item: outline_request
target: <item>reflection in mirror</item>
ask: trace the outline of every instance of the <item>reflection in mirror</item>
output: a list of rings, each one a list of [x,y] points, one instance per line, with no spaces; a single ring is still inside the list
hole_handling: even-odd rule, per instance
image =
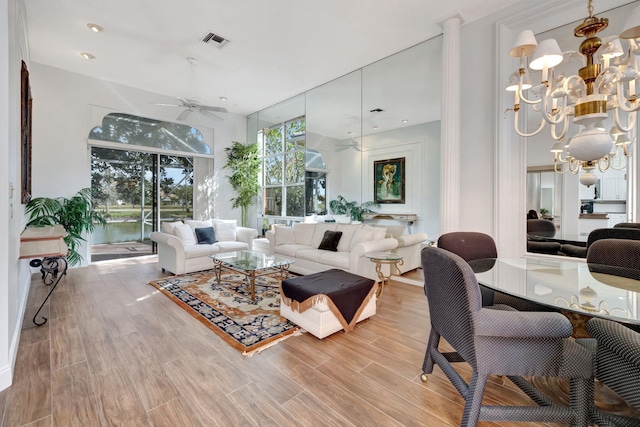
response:
[[[629,167],[625,168],[618,157],[615,165],[619,170],[611,168],[603,172],[595,167],[596,182],[588,187],[579,183],[579,176],[570,172],[562,174],[556,173],[553,186],[554,192],[552,214],[560,238],[584,242],[592,229],[609,227],[630,217],[632,205],[636,196],[630,189],[635,186],[636,177],[633,157],[629,162]],[[556,73],[576,74],[581,65],[582,55],[575,54],[584,38],[574,37],[574,29],[582,20],[536,35],[539,44],[544,39],[553,38],[557,40],[565,58]],[[527,149],[527,165],[529,170],[552,164],[555,155],[549,151],[554,144],[547,127],[540,134],[526,139]],[[618,34],[635,4],[630,4],[608,11],[597,13],[599,17],[609,18],[609,26],[597,35],[603,40]],[[527,209],[539,209],[544,206],[535,202],[537,191],[529,186],[531,173],[527,175]],[[527,115],[527,127],[530,131],[540,126],[540,115],[536,113]],[[570,122],[567,134],[561,145],[568,144],[571,138],[578,133],[581,127]],[[526,69],[534,83],[540,81],[540,73]],[[607,131],[613,127],[613,120],[609,118],[603,122],[603,126]],[[636,132],[632,131],[627,136],[631,141],[635,141]],[[525,96],[532,98],[531,91],[525,91]],[[635,151],[637,142],[629,148]],[[566,170],[566,164],[556,168]],[[584,8],[583,3],[575,6]],[[626,122],[626,116],[620,119]]]
[[[402,203],[382,203],[378,213],[387,217],[417,215],[418,219],[411,230],[425,232],[435,238],[439,233],[440,143],[440,108],[442,37],[439,36],[310,90],[306,93],[258,112],[248,117],[248,141],[256,140],[255,134],[266,139],[270,130],[277,125],[301,117],[305,119],[304,147],[306,151],[304,205],[304,212],[267,209],[268,198],[281,203],[286,194],[262,198],[258,213],[260,222],[266,214],[269,223],[299,221],[306,215],[325,213],[330,201],[342,196],[348,201],[360,204],[374,200],[379,179],[374,175],[374,162],[403,158],[405,197]],[[369,221],[398,226],[399,234],[410,230],[406,220],[374,219]],[[398,184],[402,173],[390,177],[390,185]],[[280,185],[277,183],[263,181],[262,185]]]

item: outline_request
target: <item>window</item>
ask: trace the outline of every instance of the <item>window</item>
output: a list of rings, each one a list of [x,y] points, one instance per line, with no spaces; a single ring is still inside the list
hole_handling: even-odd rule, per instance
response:
[[[263,215],[283,217],[303,217],[305,213],[305,162],[306,158],[305,143],[305,120],[304,116],[259,131],[258,136],[263,162],[263,174],[262,178],[263,188]]]

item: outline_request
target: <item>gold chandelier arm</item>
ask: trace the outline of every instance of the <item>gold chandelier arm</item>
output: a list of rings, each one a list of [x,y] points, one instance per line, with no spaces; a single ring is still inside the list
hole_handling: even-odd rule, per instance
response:
[[[529,137],[537,134],[544,128],[545,124],[545,123],[544,119],[541,119],[541,121],[540,125],[534,132],[530,133],[525,133],[521,132],[518,126],[518,121],[519,113],[516,109],[514,116],[514,128],[517,134],[522,137]]]
[[[618,108],[614,108],[613,113],[614,121],[617,128],[623,132],[629,132],[635,127],[637,115],[637,111],[631,112],[630,116],[629,114],[628,126],[623,126],[620,121]]]

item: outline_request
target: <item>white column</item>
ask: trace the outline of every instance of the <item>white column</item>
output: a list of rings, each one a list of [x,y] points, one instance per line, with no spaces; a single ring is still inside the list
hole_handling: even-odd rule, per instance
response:
[[[441,173],[440,210],[440,234],[459,230],[460,224],[460,119],[460,27],[465,20],[460,11],[456,11],[437,21],[443,27],[442,82],[441,118],[441,158],[440,169]]]

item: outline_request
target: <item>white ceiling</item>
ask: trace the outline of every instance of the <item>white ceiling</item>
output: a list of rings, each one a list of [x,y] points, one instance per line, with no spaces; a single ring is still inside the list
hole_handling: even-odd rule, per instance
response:
[[[30,57],[31,61],[169,96],[194,97],[204,104],[225,107],[231,112],[249,114],[438,35],[443,31],[436,21],[459,9],[468,22],[522,0],[326,0],[33,0],[24,0],[26,8]],[[201,42],[201,38],[211,31],[231,41],[221,49]],[[86,28],[89,22],[104,26],[104,32],[95,33]],[[187,56],[198,59],[193,79]],[[96,56],[92,61],[82,58],[79,52],[88,52]],[[149,101],[166,102],[166,98]],[[225,102],[220,100],[221,95],[229,99]]]

